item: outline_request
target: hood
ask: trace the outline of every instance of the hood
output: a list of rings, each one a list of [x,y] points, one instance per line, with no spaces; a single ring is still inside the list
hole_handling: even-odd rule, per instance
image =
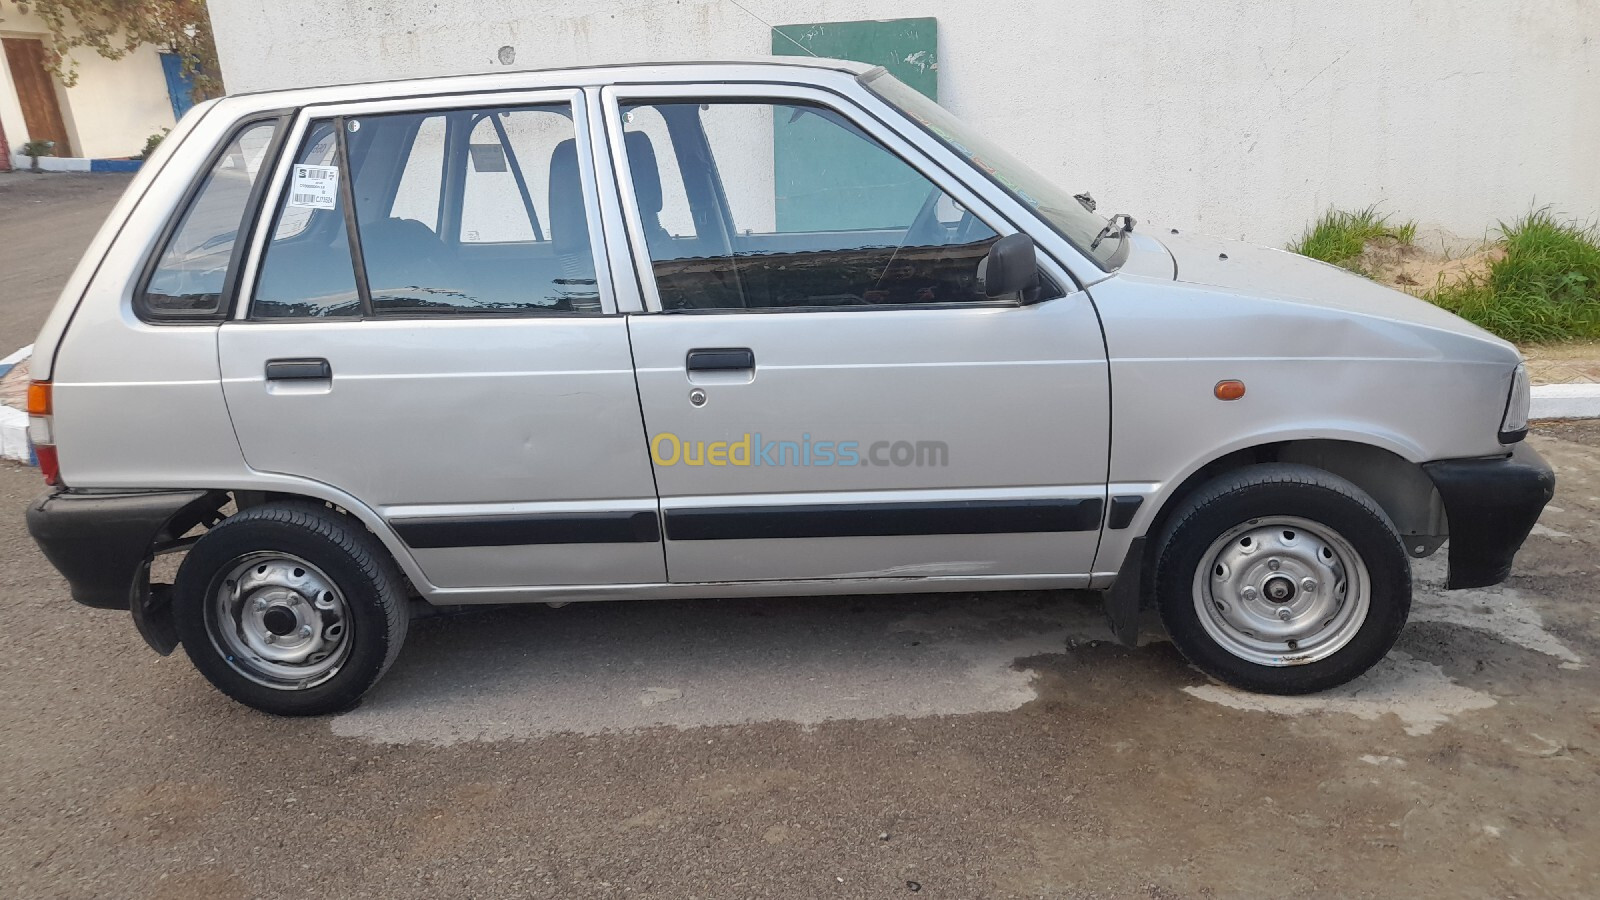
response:
[[[1509,343],[1455,315],[1418,298],[1335,266],[1292,253],[1233,240],[1173,233],[1159,235],[1158,241],[1170,253],[1177,281],[1294,301],[1313,306],[1435,329],[1488,342],[1516,352]],[[1147,260],[1144,268],[1158,268]],[[1137,246],[1130,259],[1139,255]]]

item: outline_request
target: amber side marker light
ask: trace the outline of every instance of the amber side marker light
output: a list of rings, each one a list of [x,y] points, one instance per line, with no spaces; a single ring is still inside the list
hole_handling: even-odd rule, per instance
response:
[[[49,381],[32,381],[28,386],[26,408],[29,418],[28,432],[35,456],[44,479],[48,485],[56,485],[59,481],[59,464],[53,437],[53,403],[52,386]]]
[[[1214,394],[1219,400],[1228,401],[1236,400],[1245,396],[1246,390],[1245,384],[1241,381],[1235,380],[1224,380],[1217,383],[1214,389]]]

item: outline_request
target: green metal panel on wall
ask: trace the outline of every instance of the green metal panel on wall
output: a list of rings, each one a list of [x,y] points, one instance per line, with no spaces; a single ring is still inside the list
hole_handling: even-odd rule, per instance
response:
[[[888,223],[909,224],[926,197],[927,185],[877,147],[812,115],[777,116],[774,123],[776,225],[780,233],[881,227]],[[892,75],[930,98],[937,99],[937,25],[934,17],[885,20],[782,25],[771,29],[773,55],[828,57],[884,66]]]

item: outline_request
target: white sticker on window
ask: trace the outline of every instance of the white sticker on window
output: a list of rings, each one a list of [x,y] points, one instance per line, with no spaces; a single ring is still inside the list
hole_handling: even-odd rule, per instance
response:
[[[324,166],[295,165],[289,201],[289,207],[332,210],[336,205],[339,171],[338,167]]]

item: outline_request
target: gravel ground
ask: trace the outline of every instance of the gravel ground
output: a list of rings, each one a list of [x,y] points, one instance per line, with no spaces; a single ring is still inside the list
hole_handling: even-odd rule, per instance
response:
[[[1594,598],[1600,541],[1600,424],[1543,427],[1531,440],[1559,468],[1559,493],[1504,588],[1444,594],[1438,560],[1417,564],[1420,587],[1413,619],[1391,659],[1352,686],[1314,698],[1259,698],[1215,686],[1183,664],[1156,628],[1136,651],[1106,643],[1092,595],[1069,593],[596,604],[490,612],[418,622],[395,668],[362,707],[314,721],[267,718],[214,693],[181,655],[159,659],[140,642],[125,614],[78,608],[24,532],[21,511],[41,487],[35,470],[0,463],[0,698],[0,895],[11,897],[688,898],[805,897],[1600,897],[1600,619]],[[69,266],[45,251],[19,255],[10,217],[0,227],[0,334],[42,317],[43,303],[4,285],[43,284]]]

